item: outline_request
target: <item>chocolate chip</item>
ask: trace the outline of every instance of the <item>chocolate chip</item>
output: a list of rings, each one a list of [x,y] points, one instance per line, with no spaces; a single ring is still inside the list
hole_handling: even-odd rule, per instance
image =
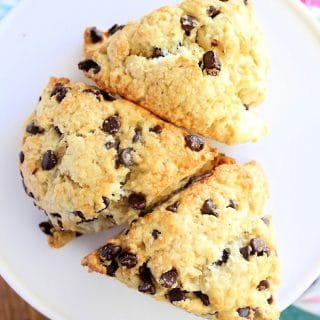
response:
[[[32,121],[26,128],[26,132],[33,135],[40,134],[44,133],[44,129],[39,127],[40,126],[34,125],[36,124]]]
[[[267,280],[262,280],[257,287],[258,290],[260,291],[268,289],[270,286],[269,281]]]
[[[248,0],[244,0],[244,4],[247,5],[248,5]]]
[[[48,150],[43,156],[41,163],[42,169],[48,171],[53,169],[57,164],[58,160],[56,156],[52,150]]]
[[[149,129],[150,132],[153,132],[157,134],[161,134],[162,130],[162,127],[160,125],[156,125],[155,127]]]
[[[269,217],[262,217],[261,219],[268,227],[270,225],[270,221]]]
[[[195,135],[186,135],[185,138],[186,146],[192,150],[192,151],[199,152],[204,149],[204,143],[203,139]]]
[[[57,220],[58,221],[56,221],[61,230],[64,230],[63,224],[61,220],[62,218],[60,214],[58,213],[51,213],[51,216]]]
[[[103,196],[102,199],[105,206],[105,210],[106,209],[109,207],[110,203],[110,199],[107,197]]]
[[[154,284],[153,281],[153,277],[150,268],[148,268],[146,263],[143,264],[143,265],[139,267],[139,273],[140,283],[138,287],[139,292],[148,293],[152,295],[153,295],[156,293],[156,289]]]
[[[89,72],[91,69],[93,73],[96,74],[101,70],[101,68],[96,62],[91,59],[87,59],[87,60],[82,61],[78,64],[78,68],[83,71]]]
[[[251,246],[246,246],[242,248],[241,247],[240,252],[245,259],[249,261],[249,258],[252,253],[252,249]]]
[[[204,294],[200,291],[195,291],[194,293],[202,302],[205,306],[209,306],[210,305],[210,301],[208,295]]]
[[[248,317],[250,313],[250,308],[248,307],[244,307],[246,308],[239,308],[237,311],[240,317],[246,318]]]
[[[271,295],[267,300],[267,301],[270,306],[273,302],[273,296]]]
[[[210,6],[207,11],[209,17],[211,17],[213,19],[222,12],[220,12],[220,11],[213,6]]]
[[[123,165],[126,167],[132,166],[133,165],[132,154],[133,149],[131,148],[127,148],[125,149],[119,150],[117,162],[118,165]]]
[[[223,251],[222,258],[216,262],[214,263],[219,266],[220,266],[226,263],[227,263],[228,260],[231,252],[230,249],[224,249]]]
[[[178,274],[177,270],[174,268],[172,268],[172,269],[162,274],[159,281],[161,286],[167,288],[172,288],[173,285],[177,282]]]
[[[97,43],[102,41],[103,40],[103,36],[102,32],[95,27],[92,27],[90,30],[90,35],[92,44],[93,43]]]
[[[60,136],[62,136],[63,133],[61,131],[58,126],[55,126],[54,129],[56,133]]]
[[[65,87],[63,84],[57,83],[54,87],[52,91],[51,92],[50,97],[51,97],[55,96],[57,101],[57,102],[61,102],[65,97],[69,89],[70,88]]]
[[[130,207],[135,210],[142,210],[146,208],[146,198],[144,194],[140,193],[132,193],[128,198],[128,202]]]
[[[115,245],[111,243],[109,243],[99,249],[100,258],[103,260],[107,260],[109,261],[114,259],[119,255],[122,250],[121,246]]]
[[[81,237],[83,234],[84,233],[76,232],[75,236],[77,237],[75,238]]]
[[[215,39],[213,39],[211,43],[211,46],[216,47],[219,45],[219,41]]]
[[[118,133],[121,127],[121,123],[118,115],[115,115],[111,116],[103,122],[102,127],[103,131],[112,135]]]
[[[117,271],[119,267],[118,264],[115,260],[112,260],[110,264],[107,266],[106,270],[106,274],[112,277],[114,277],[116,272]]]
[[[180,205],[180,201],[177,201],[175,202],[167,207],[166,206],[166,210],[172,212],[176,213],[178,209],[178,208]]]
[[[211,176],[212,176],[212,172],[208,172],[199,176],[191,177],[188,182],[186,186],[187,187],[188,187],[193,184],[200,181],[205,179]]]
[[[47,235],[52,235],[52,232],[53,226],[48,220],[47,222],[43,222],[39,224],[39,227],[42,232]]]
[[[154,210],[154,208],[147,208],[142,210],[141,210],[139,214],[139,217],[144,217],[149,214],[153,212]]]
[[[86,221],[86,219],[84,215],[81,211],[74,211],[73,214],[81,219],[81,221]]]
[[[111,35],[115,34],[116,32],[124,28],[124,25],[121,25],[115,24],[108,30],[108,34]]]
[[[263,253],[265,248],[266,248],[266,244],[265,243],[262,239],[258,238],[255,238],[250,241],[250,244],[253,251],[253,254],[258,253]]]
[[[218,212],[217,214],[216,208],[212,200],[210,199],[209,199],[205,201],[201,209],[201,213],[204,215],[212,215],[216,217],[218,217]]]
[[[40,95],[38,101],[40,102],[42,99],[42,97]]]
[[[153,235],[151,236],[155,239],[153,240],[157,240],[159,235],[162,233],[158,230],[156,229],[154,229],[151,234]]]
[[[135,143],[141,143],[142,137],[142,129],[138,128],[135,129],[135,134],[132,139],[132,142]]]
[[[166,297],[171,303],[177,301],[181,301],[186,299],[186,295],[185,295],[184,291],[183,291],[179,288],[174,288],[167,292]]]
[[[24,162],[25,156],[23,152],[24,151],[20,151],[19,155],[19,159],[21,164]]]
[[[163,57],[165,56],[161,49],[162,48],[154,48],[152,56],[152,58],[156,58]]]
[[[131,268],[135,267],[137,264],[137,259],[136,255],[128,251],[123,251],[119,254],[118,258],[119,262],[121,265],[126,267],[130,269]]]
[[[91,87],[93,88],[86,89],[81,92],[86,93],[87,93],[95,95],[98,101],[101,101],[101,93],[100,89],[99,89],[95,87]]]
[[[105,91],[101,90],[100,89],[100,93],[103,97],[105,101],[107,101],[111,102],[117,100],[117,97]]]
[[[248,111],[249,111],[250,107],[246,104],[244,104],[245,110]]]
[[[22,177],[22,183],[25,193],[30,197],[34,199],[34,196],[32,192],[29,192],[25,184],[23,176]]]
[[[213,51],[209,51],[205,53],[203,57],[203,68],[207,70],[207,73],[213,75],[217,75],[219,70],[220,72],[221,70],[221,65],[220,60],[217,54]],[[212,70],[213,69],[215,70]]]
[[[194,16],[186,15],[182,17],[181,17],[180,21],[182,29],[184,30],[187,36],[189,36],[191,35],[191,31],[196,27],[197,27],[198,23],[197,19]]]
[[[231,208],[237,210],[238,208],[238,206],[236,202],[230,199],[229,202],[229,206],[228,204],[227,208]]]
[[[105,145],[106,149],[109,150],[115,146],[115,143],[110,141],[108,142],[106,142]]]

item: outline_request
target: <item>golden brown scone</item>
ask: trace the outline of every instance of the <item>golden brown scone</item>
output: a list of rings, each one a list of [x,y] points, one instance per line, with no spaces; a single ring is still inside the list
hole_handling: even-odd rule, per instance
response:
[[[54,227],[59,230],[82,232],[93,232],[126,222],[129,218],[128,207],[132,208],[130,215],[138,215],[186,184],[193,175],[200,174],[212,165],[216,154],[203,140],[159,119],[147,111],[125,100],[115,98],[97,88],[80,83],[74,83],[66,79],[52,78],[43,93],[37,109],[27,121],[20,156],[20,167],[26,192],[34,198],[35,204],[47,214]]]
[[[251,0],[186,0],[178,4],[162,8],[151,13],[138,21],[128,23],[124,26],[115,26],[103,33],[95,28],[88,28],[85,32],[84,54],[86,60],[79,63],[79,68],[102,88],[108,91],[119,94],[143,106],[168,121],[197,133],[227,144],[234,144],[255,141],[268,133],[268,126],[253,112],[246,110],[259,104],[264,100],[266,91],[268,63],[263,35],[258,24]]]
[[[217,167],[212,176],[197,182],[145,216],[131,222],[129,229],[113,239],[109,240],[106,245],[84,258],[83,265],[88,266],[89,270],[115,277],[130,287],[151,295],[158,299],[169,302],[190,312],[208,319],[231,320],[245,319],[266,320],[275,320],[279,318],[275,297],[279,281],[278,259],[272,229],[265,215],[264,207],[268,196],[268,188],[261,168],[256,163],[252,162],[242,166],[231,164],[225,164]]]

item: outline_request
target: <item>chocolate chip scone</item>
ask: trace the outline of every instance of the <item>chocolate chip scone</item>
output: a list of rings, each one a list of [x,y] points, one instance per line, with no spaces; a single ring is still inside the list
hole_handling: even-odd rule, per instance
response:
[[[258,165],[253,162],[242,166],[231,164],[224,164],[216,168],[211,176],[199,181],[158,207],[151,213],[132,222],[128,230],[108,241],[106,245],[84,258],[83,265],[88,266],[89,270],[115,277],[129,286],[151,295],[158,299],[166,301],[197,315],[210,319],[229,320],[241,319],[272,320],[279,319],[275,296],[279,281],[278,260],[270,220],[265,214],[264,208],[268,195],[268,189],[263,173]]]
[[[257,22],[253,6],[250,0],[186,0],[179,4],[162,8],[144,17],[140,21],[130,22],[123,26],[114,25],[108,32],[102,32],[95,28],[88,28],[85,32],[84,52],[86,60],[79,63],[79,67],[103,89],[119,94],[145,107],[166,120],[200,134],[228,144],[234,144],[258,140],[268,132],[268,126],[253,112],[248,109],[264,101],[266,90],[268,62],[263,35]]]
[[[26,191],[34,200],[35,204],[47,214],[55,229],[80,232],[92,232],[126,222],[130,214],[137,215],[163,200],[173,192],[187,184],[190,177],[197,174],[201,174],[211,166],[216,154],[203,140],[159,119],[147,111],[125,100],[118,99],[97,88],[80,83],[73,83],[66,79],[58,79],[52,78],[42,94],[37,109],[27,121],[20,156],[20,167]]]

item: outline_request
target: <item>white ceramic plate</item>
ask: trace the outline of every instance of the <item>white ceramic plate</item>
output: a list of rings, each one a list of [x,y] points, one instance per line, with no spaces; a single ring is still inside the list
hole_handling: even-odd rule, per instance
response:
[[[53,1],[25,0],[0,24],[0,142],[0,272],[16,291],[29,302],[52,319],[74,320],[91,319],[131,320],[198,319],[171,306],[155,302],[150,298],[127,288],[114,280],[94,274],[89,274],[80,265],[81,258],[118,230],[81,237],[60,251],[49,250],[45,238],[38,229],[38,224],[43,218],[23,192],[17,167],[22,122],[36,105],[38,97],[49,76],[68,76],[75,80],[85,80],[76,67],[81,58],[82,32],[86,26],[94,25],[103,28],[135,18],[161,5],[167,4],[171,0],[157,0],[147,1],[137,0],[99,1],[57,0]],[[283,279],[280,295],[280,305],[282,309],[297,299],[320,273],[320,210],[318,205],[320,173],[319,167],[320,159],[319,143],[320,131],[320,32],[297,1],[281,0],[256,1],[256,6],[268,38],[272,60],[270,84],[271,89],[268,101],[260,109],[262,114],[272,125],[271,135],[259,143],[231,148],[225,150],[242,161],[256,159],[264,165],[269,178],[273,196],[270,202],[270,210],[274,213],[283,273]]]

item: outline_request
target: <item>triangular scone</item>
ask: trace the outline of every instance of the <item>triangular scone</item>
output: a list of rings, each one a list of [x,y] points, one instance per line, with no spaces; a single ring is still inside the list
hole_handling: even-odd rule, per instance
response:
[[[84,54],[86,60],[79,63],[79,68],[105,90],[119,94],[143,106],[168,121],[197,133],[228,144],[234,144],[258,140],[267,133],[268,129],[265,123],[254,113],[248,110],[264,100],[266,91],[268,63],[263,35],[258,24],[251,0],[185,0],[179,4],[165,7],[155,11],[136,22],[130,22],[123,26],[116,25],[106,32],[102,33],[95,28],[88,28],[85,32]]]
[[[129,286],[152,295],[158,299],[173,303],[178,307],[209,319],[230,320],[240,319],[271,320],[279,319],[275,298],[279,280],[278,261],[273,234],[269,219],[265,214],[264,207],[269,194],[264,176],[259,166],[253,162],[243,166],[233,165],[219,165],[210,177],[197,182],[156,209],[151,213],[132,222],[128,230],[113,239],[109,240],[106,245],[84,258],[83,263],[90,270],[114,276]]]
[[[137,215],[167,197],[173,192],[187,184],[190,177],[201,174],[211,166],[216,154],[201,138],[190,134],[156,117],[149,112],[125,100],[115,98],[97,88],[80,83],[74,83],[66,79],[58,79],[52,78],[43,93],[35,113],[29,118],[26,124],[20,156],[20,167],[26,192],[33,197],[36,205],[46,212],[54,227],[59,230],[83,232],[92,232],[126,222],[129,218],[128,207],[132,208],[131,215]]]

